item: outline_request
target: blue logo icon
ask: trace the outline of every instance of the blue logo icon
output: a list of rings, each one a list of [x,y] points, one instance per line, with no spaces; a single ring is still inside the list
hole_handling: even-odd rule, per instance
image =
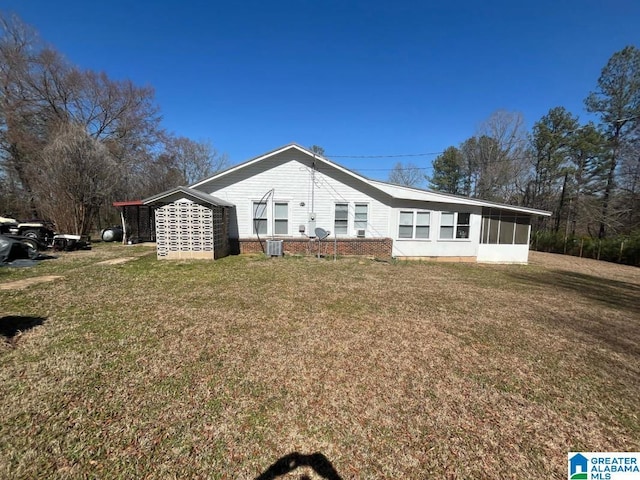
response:
[[[568,480],[640,480],[640,452],[568,452],[567,458],[568,462]]]
[[[588,472],[587,474],[588,465],[588,460],[585,456],[580,453],[578,453],[568,460],[570,464],[569,471],[569,476],[570,480],[583,480],[588,478]]]

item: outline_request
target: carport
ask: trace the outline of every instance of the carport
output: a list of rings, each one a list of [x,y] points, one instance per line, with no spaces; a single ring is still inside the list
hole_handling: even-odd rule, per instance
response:
[[[113,202],[113,206],[119,208],[123,232],[123,243],[155,242],[156,238],[153,207],[148,205],[144,205],[141,199],[140,200],[124,201]]]

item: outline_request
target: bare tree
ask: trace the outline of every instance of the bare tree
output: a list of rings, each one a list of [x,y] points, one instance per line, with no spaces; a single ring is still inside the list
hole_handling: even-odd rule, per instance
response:
[[[323,156],[325,155],[325,151],[323,147],[313,144],[310,148],[310,150],[314,153],[319,154],[317,155]]]
[[[228,158],[226,154],[219,154],[209,141],[197,142],[184,137],[169,137],[164,142],[165,149],[157,155],[148,158],[140,177],[138,196],[149,196],[172,188],[179,185],[189,185],[214,174],[228,166]]]
[[[144,164],[163,138],[158,111],[153,99],[153,90],[148,87],[138,88],[129,81],[113,81],[106,74],[81,70],[71,65],[56,51],[43,45],[34,33],[16,18],[0,17],[0,173],[13,191],[5,194],[15,204],[22,204],[21,215],[40,216],[45,214],[39,208],[48,204],[47,199],[38,197],[47,193],[36,188],[35,179],[44,168],[42,151],[60,138],[60,125],[73,124],[77,128],[82,127],[86,135],[100,142],[119,167],[115,173],[109,169],[112,175],[119,174],[118,190],[111,190],[113,195],[129,196],[138,190]],[[113,198],[101,196],[105,207]]]
[[[480,142],[483,150],[480,164],[475,166],[479,169],[479,187],[477,196],[488,199],[492,199],[509,203],[520,203],[526,186],[526,181],[529,168],[527,148],[527,134],[524,124],[524,119],[521,113],[498,110],[480,125],[476,136],[481,138],[485,137],[491,141]]]
[[[35,186],[38,192],[38,200],[40,211],[55,222],[58,229],[65,232],[79,234],[86,234],[97,211],[116,186],[119,176],[117,163],[104,144],[89,135],[83,126],[75,123],[59,123],[53,132],[50,141],[41,154],[41,170],[33,173]]]
[[[399,162],[398,161],[390,172],[388,179],[389,182],[399,185],[413,187],[419,187],[424,183],[425,179],[423,172],[423,168],[419,167],[413,163],[410,162],[406,164]]]
[[[228,166],[228,156],[225,154],[219,154],[210,141],[203,141],[197,142],[185,137],[174,137],[169,140],[166,147],[167,153],[173,160],[174,166],[180,172],[182,183],[188,185],[194,183],[215,173],[222,170]]]
[[[32,50],[40,47],[40,42],[34,31],[25,25],[16,16],[8,18],[0,16],[0,163],[6,186],[11,187],[11,191],[3,190],[2,194],[7,202],[9,198],[16,216],[28,215],[36,216],[33,191],[28,170],[42,146],[44,124],[40,109],[34,100],[36,96],[26,79],[32,70],[33,58]]]
[[[138,187],[136,198],[144,198],[173,188],[180,185],[185,185],[186,183],[182,174],[175,164],[175,159],[165,152],[162,153],[149,159],[137,183]]]

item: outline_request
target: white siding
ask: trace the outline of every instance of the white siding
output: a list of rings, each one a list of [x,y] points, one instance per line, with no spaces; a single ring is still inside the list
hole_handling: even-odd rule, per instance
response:
[[[248,162],[196,185],[198,189],[235,205],[230,211],[229,237],[234,238],[253,238],[253,202],[259,202],[269,191],[267,211],[268,223],[267,236],[273,236],[274,203],[287,203],[288,221],[287,237],[298,238],[314,234],[308,217],[312,212],[316,215],[314,226],[334,232],[335,204],[348,203],[348,225],[346,238],[358,237],[355,222],[355,204],[368,204],[366,238],[393,238],[393,257],[456,257],[475,258],[481,262],[508,262],[525,263],[528,258],[528,245],[483,245],[479,244],[482,219],[482,207],[498,207],[505,210],[546,215],[548,212],[483,202],[479,200],[391,185],[363,178],[327,161],[315,159],[312,154],[297,146],[291,146]],[[405,210],[430,212],[430,234],[428,239],[399,239],[399,214]],[[439,237],[442,212],[470,213],[469,238],[444,239]],[[298,231],[301,225],[305,228],[304,235]]]
[[[392,256],[399,257],[476,257],[478,253],[481,223],[481,208],[462,205],[456,206],[437,203],[425,203],[419,204],[411,203],[401,207],[394,208],[391,217],[392,223],[390,228],[391,236],[394,240]],[[431,212],[430,232],[429,239],[398,239],[398,224],[400,211],[416,209],[418,204],[417,210]],[[469,238],[463,239],[440,239],[440,221],[442,212],[466,212],[471,213],[470,220]]]
[[[479,246],[477,260],[479,262],[496,263],[528,263],[529,244],[520,245],[516,244],[512,245],[502,244],[480,244]]]
[[[354,223],[355,203],[365,203],[369,205],[366,237],[387,237],[392,235],[388,232],[390,207],[377,198],[371,197],[368,192],[379,197],[385,195],[372,187],[318,161],[318,168],[313,175],[312,164],[313,158],[297,150],[288,150],[209,182],[199,188],[206,192],[236,205],[237,231],[232,217],[230,232],[231,237],[248,238],[254,236],[252,226],[252,202],[259,200],[273,188],[273,192],[269,198],[269,225],[268,234],[271,235],[273,226],[271,206],[273,202],[289,202],[289,237],[300,237],[299,225],[305,225],[305,234],[309,234],[308,218],[310,213],[316,212],[316,226],[334,232],[335,203],[349,203],[349,212],[348,237],[357,237]],[[312,177],[316,179],[312,189]],[[362,184],[352,186],[353,182]]]

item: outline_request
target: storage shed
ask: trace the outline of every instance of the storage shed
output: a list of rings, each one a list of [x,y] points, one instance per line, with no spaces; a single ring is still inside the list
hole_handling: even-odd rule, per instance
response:
[[[145,205],[153,206],[155,211],[155,228],[158,259],[216,259],[229,255],[229,210],[233,208],[233,204],[205,193],[185,187],[180,186],[173,189],[148,198],[141,202]]]

